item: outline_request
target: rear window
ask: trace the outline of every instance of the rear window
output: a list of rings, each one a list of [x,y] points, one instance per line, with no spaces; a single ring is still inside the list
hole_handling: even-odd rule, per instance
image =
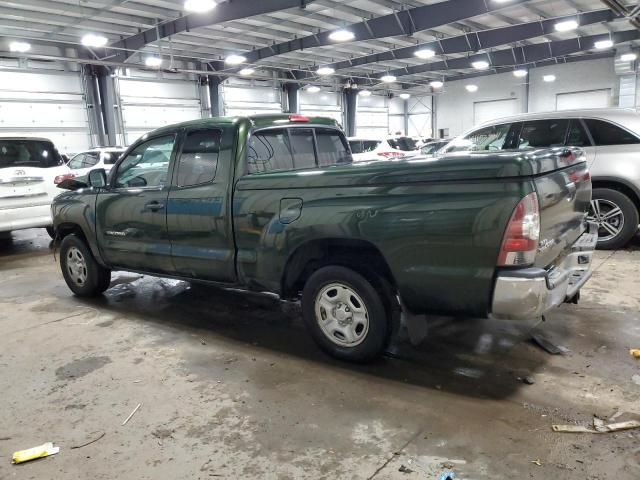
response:
[[[247,145],[247,165],[249,174],[283,170],[293,170],[293,158],[288,135],[286,129],[280,130],[270,130],[262,132],[258,132],[251,136]]]
[[[388,140],[388,144],[393,148],[403,151],[412,151],[417,150],[417,144],[415,140],[409,137],[400,137]]]
[[[594,141],[597,146],[617,145],[640,144],[640,139],[633,134],[611,123],[602,120],[584,119],[589,129]]]
[[[324,129],[316,129],[316,136],[317,154],[318,166],[322,167],[336,165],[347,164],[352,162],[352,158],[340,134],[336,130]]]
[[[39,140],[31,140],[27,139],[21,140],[0,139],[0,168],[15,167],[32,167],[47,168],[61,165],[63,163],[59,153],[51,142]]]

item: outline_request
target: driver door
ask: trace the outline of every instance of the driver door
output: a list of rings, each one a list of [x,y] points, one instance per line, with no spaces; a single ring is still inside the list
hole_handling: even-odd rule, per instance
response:
[[[170,134],[153,137],[140,143],[118,162],[112,175],[109,188],[97,195],[96,213],[97,237],[102,256],[108,265],[152,272],[171,272],[173,268],[171,257],[171,244],[168,237],[166,208],[170,182],[170,174],[175,155],[176,134]]]

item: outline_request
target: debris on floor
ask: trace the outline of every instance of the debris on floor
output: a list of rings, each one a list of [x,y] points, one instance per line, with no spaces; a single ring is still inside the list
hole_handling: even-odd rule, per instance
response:
[[[546,338],[540,334],[532,334],[531,339],[534,343],[547,352],[553,355],[567,354],[571,351],[567,347],[556,345]]]
[[[520,379],[522,382],[528,385],[533,385],[535,384],[535,380],[534,377],[530,376],[526,376],[526,377]]]
[[[404,465],[401,465],[398,471],[402,473],[409,474],[414,472],[415,471],[409,468]]]
[[[532,461],[531,462],[531,463],[536,465],[538,466],[542,466],[542,464],[540,460],[541,459],[537,459]]]
[[[594,416],[593,423],[593,428],[591,428],[579,425],[552,425],[553,432],[566,433],[608,433],[631,429],[640,428],[640,421],[630,421],[615,423],[605,424],[604,420]]]
[[[56,454],[60,451],[59,447],[54,447],[52,442],[47,442],[42,445],[19,451],[13,452],[12,463],[14,464],[18,464]]]
[[[103,431],[99,431],[97,432],[93,432],[93,433],[89,435],[93,438],[81,444],[73,445],[72,444],[71,449],[76,449],[84,447],[94,443],[98,441],[106,435],[107,434]]]
[[[455,473],[450,471],[446,471],[448,472],[443,472],[438,479],[439,480],[454,480],[455,478]]]
[[[122,426],[126,425],[133,416],[139,409],[142,405],[142,403],[139,403],[126,419],[124,421],[122,424]]]
[[[630,355],[637,359],[640,359],[640,349],[631,349],[630,351]]]
[[[632,376],[632,382],[636,384],[636,385],[640,385],[640,375],[636,375],[638,374]]]

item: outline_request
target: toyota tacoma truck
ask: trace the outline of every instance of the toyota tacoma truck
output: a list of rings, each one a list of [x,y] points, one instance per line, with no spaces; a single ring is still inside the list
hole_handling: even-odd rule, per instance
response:
[[[142,137],[128,149],[107,175],[100,169],[91,171],[85,181],[71,179],[52,205],[62,273],[69,288],[78,296],[95,296],[109,289],[111,270],[123,270],[277,294],[283,299],[300,300],[305,324],[320,347],[338,358],[355,361],[370,360],[384,351],[403,312],[514,319],[534,319],[564,302],[574,301],[591,274],[592,255],[597,241],[597,231],[586,220],[591,197],[591,183],[583,152],[574,148],[503,152],[465,153],[440,159],[426,158],[353,164],[346,137],[334,120],[285,114],[244,117],[204,119],[161,128]]]

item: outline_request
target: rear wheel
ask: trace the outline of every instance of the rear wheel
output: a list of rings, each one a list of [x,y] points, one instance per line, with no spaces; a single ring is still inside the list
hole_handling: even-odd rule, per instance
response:
[[[314,339],[325,352],[337,358],[350,361],[363,362],[371,360],[382,354],[389,341],[391,332],[391,323],[382,295],[369,280],[349,268],[338,266],[327,266],[316,271],[308,280],[303,290],[302,301],[303,318]]]
[[[597,188],[593,191],[588,220],[598,225],[598,249],[611,250],[624,247],[637,232],[639,220],[638,211],[632,200],[622,193],[616,190],[604,188]]]
[[[74,233],[65,237],[61,243],[60,252],[60,264],[64,279],[70,289],[78,296],[89,297],[98,295],[102,293],[109,287],[111,278],[111,271],[98,264],[85,242]]]

